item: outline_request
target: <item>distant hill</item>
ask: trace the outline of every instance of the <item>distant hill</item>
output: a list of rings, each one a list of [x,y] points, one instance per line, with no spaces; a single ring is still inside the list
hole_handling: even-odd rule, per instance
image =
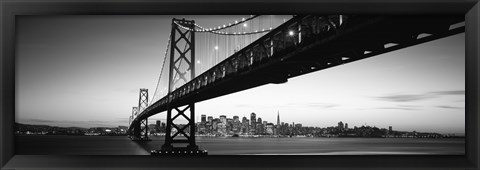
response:
[[[29,124],[15,123],[15,134],[36,135],[84,135],[88,134],[103,135],[124,135],[128,127],[123,126],[115,127],[94,127],[90,128],[72,127],[63,127],[44,125],[33,125]]]

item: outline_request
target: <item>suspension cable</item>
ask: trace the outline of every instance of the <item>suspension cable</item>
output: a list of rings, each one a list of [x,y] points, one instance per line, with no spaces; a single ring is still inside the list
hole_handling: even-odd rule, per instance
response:
[[[169,48],[171,41],[171,35],[170,33],[169,38],[166,48],[165,53],[162,64],[161,69],[161,71],[158,79],[156,88],[154,94],[153,98],[152,99],[149,104],[150,107],[151,103],[155,100],[153,100],[157,94],[158,87],[163,73],[163,70],[166,60],[169,49]]]
[[[243,20],[239,22],[235,21],[237,22],[235,24],[223,25],[223,27],[219,26],[217,28],[211,29],[213,28],[206,29],[196,24],[195,25],[196,27],[203,28],[200,30],[189,28],[186,27],[176,21],[174,23],[180,27],[186,30],[198,32],[213,33],[213,34],[226,35],[246,35],[257,34],[267,32],[272,30],[271,26],[269,29],[267,29],[257,30],[249,32],[236,32],[230,33],[232,32],[225,32],[219,31],[217,30],[221,30],[235,26],[251,20],[255,18],[261,16],[259,15],[255,15],[251,17],[246,19],[241,19]]]
[[[210,32],[214,31],[221,30],[238,25],[253,19],[260,16],[261,15],[251,15],[250,17],[246,19],[244,18],[241,19],[243,20],[239,22],[237,21],[236,20],[234,24],[229,23],[228,25],[224,24],[223,26],[218,26],[216,29],[215,27],[207,29],[204,28],[199,25],[195,24],[196,27],[201,29],[199,30],[194,30],[197,32]]]

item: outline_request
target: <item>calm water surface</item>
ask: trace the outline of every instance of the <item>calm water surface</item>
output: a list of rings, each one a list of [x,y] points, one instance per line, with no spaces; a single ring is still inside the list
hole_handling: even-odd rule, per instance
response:
[[[210,155],[215,154],[229,155],[250,154],[260,155],[267,154],[279,154],[286,155],[291,154],[314,155],[343,155],[390,154],[427,154],[450,155],[461,155],[465,154],[465,139],[417,139],[395,138],[234,138],[230,137],[226,138],[218,138],[196,137],[197,144],[203,149],[207,149]],[[152,137],[152,141],[135,142],[124,136],[16,136],[16,154],[22,155],[132,155],[149,155],[149,151],[153,149],[159,149],[163,143],[164,137]]]

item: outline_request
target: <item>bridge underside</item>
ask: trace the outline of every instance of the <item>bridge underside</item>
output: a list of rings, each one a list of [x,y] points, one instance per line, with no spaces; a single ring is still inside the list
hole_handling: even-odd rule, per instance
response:
[[[204,86],[195,89],[178,97],[174,96],[183,86],[173,92],[171,96],[160,100],[146,110],[136,119],[141,120],[167,110],[167,99],[171,99],[170,107],[178,107],[229,94],[270,83],[285,83],[289,78],[321,70],[370,57],[407,47],[464,32],[463,26],[451,30],[451,25],[464,21],[464,16],[391,16],[387,17],[369,16],[354,16],[340,29],[332,33],[310,36],[306,33],[302,35],[304,37],[300,43],[293,43],[289,46],[285,46],[267,58],[264,58],[248,67],[239,68],[234,72],[218,78]],[[276,35],[288,32],[290,25],[300,25],[306,16],[297,16],[271,32],[257,41],[265,41],[265,37],[273,39]],[[255,42],[238,53],[255,47]],[[194,81],[208,73],[209,71],[197,77]],[[135,120],[132,125],[139,122]],[[214,67],[210,70],[219,69]],[[221,63],[215,67],[223,65]]]
[[[433,40],[464,32],[464,27],[460,27],[455,29],[450,29],[450,25],[458,23],[464,20],[464,16],[453,17],[449,16],[441,16],[419,17],[415,16],[407,17],[402,17],[376,17],[359,19],[357,23],[348,23],[354,25],[351,29],[342,30],[335,34],[325,39],[313,39],[303,40],[302,44],[285,49],[284,54],[276,54],[281,56],[264,62],[255,67],[248,68],[216,81],[203,88],[172,101],[171,105],[176,106],[180,106],[213,98],[271,83],[284,83],[289,78],[325,69],[381,54]],[[150,112],[155,114],[166,110],[166,107],[160,106]],[[391,47],[386,47],[387,44],[396,45]],[[420,36],[430,34],[429,36],[421,38]],[[151,116],[148,113],[144,116]]]
[[[429,18],[377,18],[370,20],[371,24],[358,25],[357,30],[349,30],[344,32],[340,32],[328,39],[313,39],[311,43],[302,42],[308,44],[302,47],[292,47],[290,52],[277,59],[269,61],[255,68],[239,74],[228,77],[194,93],[187,95],[183,98],[179,99],[177,103],[181,105],[190,102],[197,102],[244,90],[271,83],[285,83],[290,78],[340,65],[396,50],[429,41],[464,32],[464,27],[451,30],[449,29],[450,25],[462,21],[464,16],[459,18],[437,17],[433,19]],[[430,36],[418,39],[419,35],[423,33],[431,34]],[[397,45],[387,48],[384,46],[391,43]]]

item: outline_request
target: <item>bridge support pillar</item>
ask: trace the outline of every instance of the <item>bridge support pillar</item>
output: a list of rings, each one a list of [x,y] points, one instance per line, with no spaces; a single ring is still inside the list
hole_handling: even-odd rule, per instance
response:
[[[195,143],[195,112],[194,103],[187,105],[182,108],[178,107],[170,108],[167,112],[167,121],[166,134],[165,143],[162,147],[162,150],[172,150],[179,149],[189,151],[194,151],[198,150],[198,146]],[[187,120],[187,124],[178,124],[174,123],[175,120],[180,117],[180,116]],[[189,144],[183,148],[176,148],[171,144],[178,143]],[[188,110],[189,114],[187,112]]]
[[[133,140],[137,140],[141,139],[141,130],[140,123],[139,125],[138,123],[134,125],[133,132]]]
[[[149,140],[148,133],[149,135],[148,126],[148,118],[147,118],[141,121],[141,139],[145,140]]]
[[[206,155],[208,154],[206,150],[200,150],[195,141],[195,105],[196,104],[192,103],[181,107],[172,107],[167,110],[167,124],[166,131],[165,142],[161,149],[162,150],[153,150],[151,154],[154,155],[180,155],[178,154],[186,155]],[[175,120],[180,119],[178,118],[182,118],[188,122],[185,124],[177,124]],[[175,144],[178,145],[184,145],[182,146],[174,146]]]

